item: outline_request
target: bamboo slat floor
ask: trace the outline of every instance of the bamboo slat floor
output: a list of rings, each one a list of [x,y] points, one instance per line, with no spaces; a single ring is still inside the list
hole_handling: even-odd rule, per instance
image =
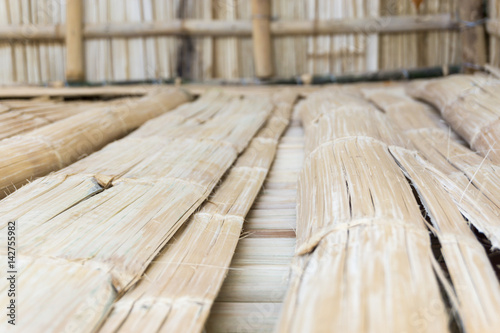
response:
[[[294,112],[292,122],[279,143],[275,159],[261,191],[257,197],[243,225],[244,233],[236,249],[229,272],[208,319],[206,327],[208,332],[271,332],[276,324],[281,310],[281,304],[287,289],[290,263],[294,252],[295,243],[296,211],[295,207],[297,178],[304,159],[304,133],[296,112]]]

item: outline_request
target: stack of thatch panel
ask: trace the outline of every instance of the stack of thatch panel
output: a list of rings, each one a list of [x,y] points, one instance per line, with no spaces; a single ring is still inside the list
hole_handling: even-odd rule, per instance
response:
[[[279,326],[280,331],[320,331],[339,330],[349,332],[372,331],[379,332],[446,332],[453,315],[447,310],[449,301],[457,312],[456,319],[467,332],[497,332],[500,322],[495,314],[500,308],[500,285],[485,250],[469,227],[468,222],[486,235],[494,247],[498,247],[498,167],[466,148],[429,106],[420,103],[405,95],[404,90],[385,88],[363,92],[380,110],[350,89],[331,89],[313,94],[300,107],[306,131],[306,160],[299,181],[296,257],[294,261],[292,278]],[[433,256],[428,234],[431,230],[436,235],[440,244],[446,270],[450,277],[448,281]],[[476,96],[477,103],[488,102],[488,95]],[[450,77],[448,81],[460,80],[460,77]],[[431,89],[425,91],[433,95],[436,91]],[[440,288],[448,297],[443,298]]]
[[[179,89],[160,89],[140,99],[124,101],[115,105],[114,104],[87,106],[85,112],[80,112],[73,116],[22,134],[0,141],[0,168],[2,172],[0,179],[0,197],[4,196],[18,187],[35,178],[64,167],[101,148],[110,142],[124,136],[148,120],[157,116],[189,100],[189,94]]]
[[[415,97],[420,98],[434,105],[441,113],[443,117],[452,127],[458,133],[467,141],[473,150],[497,163],[500,163],[500,112],[498,106],[500,102],[500,97],[498,93],[500,86],[500,81],[483,76],[464,76],[452,76],[448,78],[414,83],[411,92]]]
[[[204,200],[241,152],[245,151],[213,196],[191,220],[159,257],[158,265],[152,265],[148,274],[159,274],[158,281],[143,281],[116,305],[110,320],[103,328],[144,326],[142,319],[152,326],[151,316],[166,329],[172,327],[201,327],[224,277],[240,233],[243,219],[259,189],[273,159],[278,139],[287,124],[295,94],[283,93],[270,98],[265,96],[251,97],[228,96],[220,92],[210,92],[193,103],[186,104],[147,123],[128,137],[114,142],[98,152],[53,174],[30,183],[1,202],[0,209],[4,221],[16,221],[23,239],[18,248],[19,288],[23,290],[19,300],[31,320],[19,322],[22,329],[28,331],[53,331],[68,329],[72,331],[89,331],[99,327],[110,310],[114,300],[133,286],[141,277],[155,256]],[[154,291],[161,287],[166,291],[152,296],[156,302],[145,296],[143,304],[135,310],[120,312],[130,296],[133,300],[145,288]],[[197,292],[188,285],[183,289],[179,287],[192,272],[190,264],[203,266],[209,265],[206,272],[200,269],[190,283],[201,289]],[[203,300],[204,306],[204,316],[199,317],[199,300]],[[204,286],[196,284],[208,277],[214,280]],[[167,263],[174,259],[175,265],[161,265],[163,255]],[[210,263],[221,267],[214,276]],[[194,306],[192,313],[186,312],[185,304]],[[37,308],[41,301],[47,304],[43,311]],[[161,103],[172,104],[175,95]],[[165,273],[170,277],[171,285],[163,279]],[[189,246],[194,238],[199,248]],[[151,312],[142,312],[150,304]],[[0,290],[8,287],[3,281]],[[165,306],[173,311],[162,312]],[[177,259],[186,261],[185,267]]]
[[[484,146],[497,135],[496,82],[484,77],[456,76],[407,84],[336,86],[318,88],[296,104],[297,93],[273,89],[226,93],[224,89],[208,90],[192,103],[190,94],[178,89],[152,91],[141,98],[101,102],[68,102],[44,100],[11,100],[1,103],[6,138],[1,141],[5,190],[32,181],[0,201],[0,242],[6,243],[8,221],[16,221],[19,317],[17,328],[29,332],[132,332],[271,331],[277,326],[278,331],[407,332],[453,332],[457,327],[467,332],[499,332],[500,290],[497,268],[492,264],[490,247],[500,248],[500,173],[494,145]],[[0,280],[0,304],[8,302],[8,280]],[[7,262],[7,248],[0,248],[0,259]],[[0,322],[0,330],[7,331],[7,322]],[[295,118],[285,133],[294,109]],[[438,107],[416,100],[414,95]]]

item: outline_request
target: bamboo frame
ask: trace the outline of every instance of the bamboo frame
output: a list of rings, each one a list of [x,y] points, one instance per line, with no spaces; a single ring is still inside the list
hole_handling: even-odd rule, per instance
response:
[[[467,27],[461,31],[462,47],[462,60],[466,63],[482,66],[487,62],[485,31],[483,24],[479,24],[471,27]],[[459,0],[459,4],[458,9],[461,20],[468,22],[475,22],[484,18],[483,7],[484,1],[480,0]]]
[[[273,21],[270,25],[270,33],[274,36],[359,33],[388,33],[445,30],[456,30],[459,26],[458,22],[448,14],[435,14],[437,15],[402,16],[335,20],[325,20]],[[252,36],[252,22],[247,20],[227,21],[214,21],[191,19],[174,20],[167,22],[139,23],[88,24],[83,27],[83,37],[87,39],[120,37],[125,38],[152,36],[189,35],[194,36]],[[6,26],[0,27],[0,40],[63,40],[65,36],[64,32],[66,27],[62,25],[54,26],[33,25],[27,33],[27,28],[22,26]]]

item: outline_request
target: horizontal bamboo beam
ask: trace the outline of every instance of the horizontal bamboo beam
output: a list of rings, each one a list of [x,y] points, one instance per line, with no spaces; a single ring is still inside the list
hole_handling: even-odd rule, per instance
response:
[[[438,14],[436,15],[390,16],[372,18],[364,18],[333,20],[303,20],[299,21],[285,20],[272,21],[270,25],[272,35],[277,36],[360,33],[364,34],[413,32],[443,30],[454,30],[459,28],[459,22],[448,14]],[[153,36],[180,35],[203,36],[241,36],[248,37],[252,35],[252,20],[224,21],[187,19],[189,20],[174,20],[166,22],[141,23],[88,24],[84,27],[83,34],[84,38],[89,39],[118,37],[127,38]],[[60,25],[50,26],[30,25],[28,26],[0,26],[0,40],[64,40],[65,27]]]
[[[373,18],[364,18],[333,20],[321,20],[315,21],[311,20],[297,21],[276,21],[271,23],[271,33],[274,35],[298,35],[321,34],[334,34],[357,33],[367,34],[378,33],[391,33],[410,32],[440,30],[453,30],[459,28],[459,22],[453,18],[448,14],[438,14],[436,15],[389,16]]]
[[[29,25],[14,25],[0,26],[0,40],[26,40],[55,41],[64,42],[65,38],[66,26],[58,24],[56,25],[35,25],[31,24]]]

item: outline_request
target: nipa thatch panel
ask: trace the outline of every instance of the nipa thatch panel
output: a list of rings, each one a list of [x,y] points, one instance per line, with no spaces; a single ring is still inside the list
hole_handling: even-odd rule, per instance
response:
[[[187,134],[182,138],[174,138],[155,134],[151,136],[127,137],[108,146],[97,154],[92,155],[69,168],[31,183],[1,202],[0,207],[4,221],[17,220],[23,240],[18,249],[18,261],[27,258],[50,258],[73,262],[79,262],[89,271],[101,271],[107,274],[95,274],[94,285],[101,287],[87,297],[92,297],[112,288],[121,294],[136,282],[159,251],[210,193],[216,183],[266,120],[273,106],[269,98],[261,97],[257,99],[235,97],[239,102],[229,118],[224,106],[203,122],[196,121],[196,116],[181,122],[178,127],[184,127]],[[46,288],[50,274],[41,270],[34,279],[22,270],[18,279],[30,290],[39,289],[37,293],[19,295],[19,302],[30,309],[43,300],[47,307],[52,308],[51,315],[60,319],[59,309],[77,309],[81,299],[77,296],[83,291],[76,283],[74,289],[55,299],[51,290]],[[64,317],[64,325],[76,326],[75,331],[88,331],[96,328],[110,308],[107,301],[88,316],[82,316],[77,310]],[[118,160],[125,147],[130,154],[140,156],[126,164],[110,163],[116,152]],[[168,129],[169,124],[179,120],[175,113],[172,120],[167,115],[155,119],[155,127]],[[20,322],[21,329],[32,332],[37,331],[39,326],[38,320]],[[202,98],[191,105],[201,110],[202,117],[205,102]],[[74,271],[60,272],[61,279],[70,279]],[[141,152],[152,143],[156,143],[147,154]],[[106,173],[100,175],[95,173],[104,165]],[[63,197],[63,201],[53,205],[53,198]],[[44,214],[34,215],[39,208]],[[46,212],[44,206],[54,206]],[[106,299],[115,297],[106,293]],[[26,316],[38,318],[34,313]],[[50,318],[39,318],[44,321]]]
[[[423,157],[439,170],[438,176],[441,182],[463,214],[478,230],[485,234],[495,248],[500,247],[500,222],[498,218],[500,214],[500,171],[499,167],[460,144],[453,132],[436,124],[432,124],[434,118],[423,112],[415,112],[412,117],[428,118],[425,122],[418,122],[412,121],[413,129],[408,122],[402,127],[407,138]],[[422,110],[429,107],[399,94],[391,94],[391,101],[398,100],[398,107],[396,112],[391,111],[383,100],[387,100],[387,93],[372,92],[367,94],[383,108],[391,120],[400,124],[406,119],[408,110]]]
[[[387,144],[398,144],[400,137],[387,120],[382,122],[380,112],[365,102],[355,102],[356,98],[352,96],[348,104],[333,105],[331,100],[345,100],[348,94],[340,92],[326,93],[324,99],[318,94],[311,102],[319,107],[304,107],[303,116],[309,153],[299,179],[297,234],[297,256],[294,262],[294,272],[278,329],[283,332],[296,331],[319,331],[329,329],[357,332],[370,329],[385,331],[411,331],[416,329],[412,323],[414,315],[432,304],[444,310],[444,305],[434,273],[429,237],[411,188],[389,152]],[[442,310],[417,329],[429,332],[447,332],[447,314]],[[359,121],[349,121],[348,109],[366,113]],[[373,131],[367,124],[386,123],[386,131],[379,133]],[[318,108],[324,112],[315,117],[314,113]]]
[[[157,91],[140,99],[129,101],[120,105],[99,106],[73,116],[35,130],[10,138],[0,141],[0,168],[2,172],[0,179],[0,198],[31,180],[62,168],[103,147],[110,142],[124,136],[141,125],[146,121],[172,109],[190,99],[190,95],[179,89],[166,89]]]
[[[229,172],[220,186],[201,208],[186,223],[173,239],[157,257],[145,273],[147,277],[141,280],[132,290],[128,292],[115,304],[110,316],[101,328],[100,332],[126,332],[141,329],[160,332],[182,331],[191,332],[201,332],[213,302],[227,273],[229,264],[240,235],[244,218],[258,193],[273,159],[279,138],[287,125],[295,95],[285,92],[286,102],[275,103],[277,106],[265,125],[254,138]]]
[[[86,111],[90,109],[110,107],[118,104],[126,103],[130,100],[121,99],[103,102],[85,102],[81,101],[75,102],[41,101],[35,99],[34,101],[14,100],[8,100],[0,102],[0,139],[3,139],[39,128],[52,123]]]
[[[427,161],[417,153],[396,147],[391,147],[390,151],[414,186],[433,225],[432,230],[439,239],[442,248],[442,252],[458,298],[458,311],[466,332],[497,332],[500,326],[500,322],[495,314],[500,308],[500,285],[483,247],[478,241],[459,210],[463,201],[472,202],[471,198],[462,199],[470,184],[476,181],[474,175],[460,172],[473,169],[477,176],[478,192],[486,192],[486,196],[479,195],[474,198],[484,202],[491,193],[488,189],[496,190],[498,185],[488,184],[483,181],[497,175],[487,165],[482,169],[483,159],[459,144],[447,128],[439,129],[441,122],[437,121],[429,107],[413,100],[397,90],[366,92],[388,115],[390,119],[400,126],[414,144],[428,160]],[[499,219],[483,220],[471,217],[470,222],[476,225],[480,231],[485,223],[488,236],[491,230],[496,231]],[[460,190],[447,188],[442,173],[436,167],[454,176],[448,184],[455,182]],[[455,202],[447,191],[454,193]],[[492,241],[496,241],[497,236],[492,236]],[[457,194],[462,197],[458,201]]]
[[[453,128],[460,135],[468,142],[472,149],[498,164],[500,160],[500,113],[498,107],[500,100],[498,93],[500,81],[482,76],[453,75],[449,77],[428,81],[417,82],[411,85],[407,92],[434,105],[440,110],[443,117]]]

